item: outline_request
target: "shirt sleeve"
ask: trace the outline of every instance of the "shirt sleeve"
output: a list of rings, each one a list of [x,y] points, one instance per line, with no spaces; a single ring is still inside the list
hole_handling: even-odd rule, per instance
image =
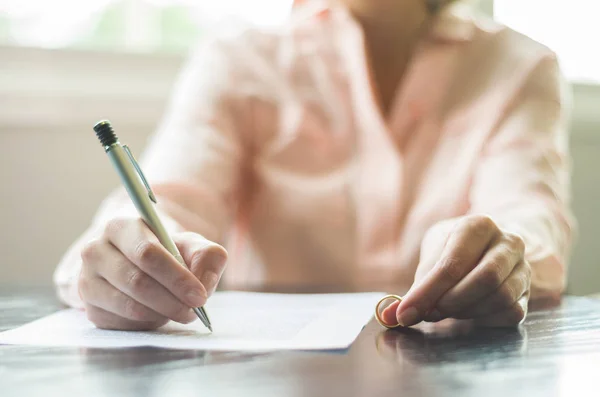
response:
[[[570,175],[571,163],[568,144],[568,129],[570,96],[554,55],[542,59],[530,73],[501,120],[497,128],[486,144],[474,176],[470,197],[472,213],[487,214],[503,229],[520,235],[526,243],[526,258],[532,267],[532,298],[555,297],[563,292],[566,282],[566,268],[574,231],[576,225],[570,209]]]
[[[229,55],[227,45],[216,40],[208,42],[194,52],[181,73],[165,116],[156,133],[151,139],[139,162],[157,198],[157,208],[170,232],[186,230],[196,232],[213,241],[222,243],[235,215],[247,151],[243,135],[250,129],[244,107],[235,92],[239,71]],[[54,272],[54,280],[59,297],[66,305],[81,307],[77,286],[81,263],[80,253],[85,243],[100,233],[106,221],[117,216],[139,216],[123,189],[117,189],[106,198],[95,215],[91,225],[69,248]]]

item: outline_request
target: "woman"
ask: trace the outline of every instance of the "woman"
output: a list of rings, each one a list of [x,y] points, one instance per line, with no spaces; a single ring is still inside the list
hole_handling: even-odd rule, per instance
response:
[[[159,206],[190,270],[180,267],[139,219],[124,192],[115,192],[103,205],[89,230],[72,246],[58,267],[55,278],[61,299],[72,306],[85,307],[88,317],[100,328],[153,329],[171,320],[182,322],[195,320],[190,307],[203,305],[220,280],[229,253],[224,279],[231,288],[259,283],[333,285],[364,289],[384,283],[396,292],[406,292],[403,302],[385,310],[384,321],[406,326],[452,317],[494,326],[516,325],[525,319],[529,297],[560,296],[565,284],[565,270],[573,224],[569,207],[569,155],[567,145],[565,93],[554,53],[545,47],[509,29],[481,18],[446,0],[333,0],[302,2],[287,27],[274,32],[248,31],[235,38],[212,41],[194,56],[183,75],[165,120],[144,156],[142,165],[158,198]]]

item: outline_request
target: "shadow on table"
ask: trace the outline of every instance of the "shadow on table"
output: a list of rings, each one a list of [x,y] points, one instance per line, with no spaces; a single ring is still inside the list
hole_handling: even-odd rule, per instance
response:
[[[387,359],[399,362],[405,361],[414,362],[423,365],[438,365],[455,363],[468,364],[476,364],[484,361],[488,363],[521,355],[527,350],[527,331],[524,327],[512,328],[488,328],[474,327],[471,323],[463,321],[446,320],[436,324],[426,324],[413,328],[404,328],[381,331],[376,338],[376,346],[378,353]]]
[[[212,352],[193,350],[179,350],[165,349],[150,347],[135,347],[137,348],[115,349],[81,348],[80,351],[84,360],[84,364],[97,370],[113,370],[117,371],[121,370],[141,368],[149,366],[155,366],[160,364],[164,368],[170,368],[225,364],[251,361],[258,357],[265,355],[263,354],[253,354],[229,352]]]
[[[566,320],[563,314],[557,313],[566,303],[559,297],[530,301],[528,321],[519,327],[503,328],[493,328],[477,327],[471,321],[449,319],[436,323],[424,323],[412,328],[401,328],[382,331],[376,336],[376,345],[378,353],[388,359],[399,362],[406,360],[420,364],[435,365],[458,363],[462,364],[497,363],[503,360],[522,356],[528,349],[528,327],[537,335],[541,332],[556,332]],[[531,329],[531,320],[539,318],[552,318],[551,327],[547,329],[541,329],[539,324]]]

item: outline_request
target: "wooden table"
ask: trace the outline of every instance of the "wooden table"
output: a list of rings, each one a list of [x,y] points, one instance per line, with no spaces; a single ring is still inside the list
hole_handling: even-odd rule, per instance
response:
[[[557,306],[542,308],[532,312],[522,329],[474,329],[467,323],[447,323],[404,331],[385,331],[374,322],[370,323],[348,351],[326,352],[283,352],[271,354],[247,354],[165,350],[146,348],[111,350],[76,348],[47,348],[0,346],[0,397],[59,396],[238,396],[478,396],[600,396],[597,385],[600,374],[600,301],[587,298],[567,297]],[[60,308],[51,290],[30,288],[18,290],[0,287],[0,331],[23,324]]]

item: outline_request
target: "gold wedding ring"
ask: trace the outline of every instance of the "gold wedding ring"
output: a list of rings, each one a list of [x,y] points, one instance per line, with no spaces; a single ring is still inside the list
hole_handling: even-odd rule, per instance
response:
[[[397,300],[398,302],[402,302],[402,297],[401,297],[397,295],[388,295],[380,299],[376,306],[375,310],[375,314],[377,322],[384,327],[390,329],[398,328],[403,326],[399,323],[392,325],[387,324],[383,321],[382,316],[382,312],[381,314],[380,309],[383,303],[389,300]]]

